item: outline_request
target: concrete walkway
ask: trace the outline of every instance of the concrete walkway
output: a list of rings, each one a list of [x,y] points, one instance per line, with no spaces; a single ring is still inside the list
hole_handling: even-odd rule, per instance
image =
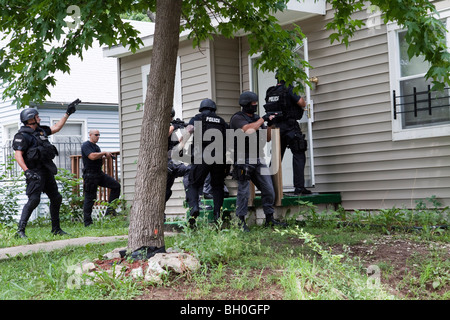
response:
[[[0,248],[0,260],[7,259],[15,256],[19,254],[23,254],[24,255],[34,253],[40,251],[49,251],[63,248],[67,246],[81,246],[86,245],[90,243],[104,243],[122,240],[126,240],[128,238],[127,234],[122,236],[93,237],[72,238],[48,242],[45,242],[33,244],[4,248]]]
[[[0,248],[0,260],[11,258],[19,254],[23,254],[24,255],[34,253],[40,251],[50,251],[63,248],[67,246],[83,246],[92,243],[104,243],[111,242],[128,239],[128,235],[124,235],[120,236],[91,237],[72,238],[47,242],[4,248]],[[163,236],[170,236],[176,234],[176,232],[165,231]]]

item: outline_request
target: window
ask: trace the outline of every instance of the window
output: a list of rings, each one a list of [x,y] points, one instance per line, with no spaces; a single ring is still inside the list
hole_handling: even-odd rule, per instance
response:
[[[3,128],[3,145],[5,146],[9,145],[12,140],[13,140],[14,136],[17,132],[19,128],[17,124],[13,124],[9,125],[5,125]]]
[[[393,24],[388,26],[388,34],[392,98],[393,122],[393,140],[399,140],[434,137],[450,135],[450,87],[442,92],[436,92],[430,91],[431,86],[431,80],[426,80],[425,75],[430,65],[421,57],[416,57],[409,59],[407,52],[408,46],[405,39],[406,31],[399,29],[397,25]],[[441,13],[441,17],[444,17],[444,22],[448,21],[445,13]]]
[[[182,119],[182,102],[181,79],[180,58],[178,55],[177,60],[174,87],[174,95],[173,106],[175,110],[176,118]],[[141,108],[143,111],[147,90],[147,86],[149,78],[150,69],[150,64],[141,67],[142,83],[142,106]]]
[[[59,132],[51,136],[53,143],[57,149],[59,154],[54,160],[54,161],[58,168],[63,168],[69,170],[71,169],[71,160],[70,156],[75,155],[81,155],[81,145],[84,139],[83,133],[84,123],[80,122],[70,122],[68,121]],[[54,125],[58,120],[53,120]]]
[[[4,164],[14,157],[14,151],[12,148],[12,142],[15,134],[18,132],[19,126],[16,122],[15,124],[10,124],[3,126],[3,142],[1,150],[0,161],[1,164]],[[16,161],[14,165],[13,171],[9,173],[10,177],[19,173],[20,173],[20,168]]]

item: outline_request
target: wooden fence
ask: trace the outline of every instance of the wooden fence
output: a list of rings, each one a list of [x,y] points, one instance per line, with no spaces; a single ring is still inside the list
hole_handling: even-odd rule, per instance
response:
[[[103,172],[120,182],[119,177],[119,161],[120,151],[112,152],[111,153],[113,157],[108,159],[103,157],[103,166],[102,168]],[[70,155],[71,163],[71,170],[72,174],[74,174],[76,178],[82,177],[82,167],[83,169],[82,156],[80,155]],[[108,201],[109,196],[110,192],[110,189],[101,187],[99,187],[97,199],[97,203],[102,202]],[[78,194],[80,191],[78,187],[73,191]]]

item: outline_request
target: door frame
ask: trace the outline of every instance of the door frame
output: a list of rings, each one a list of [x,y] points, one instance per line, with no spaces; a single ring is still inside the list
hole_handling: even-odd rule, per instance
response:
[[[305,174],[305,187],[315,187],[314,153],[313,136],[313,131],[312,124],[314,121],[314,104],[311,98],[311,90],[309,86],[305,84],[305,91],[306,105],[304,115],[299,121],[299,123],[307,123],[306,137],[308,142],[308,146],[306,164],[309,169],[308,178]],[[265,79],[272,77],[276,84],[275,76],[275,72],[263,72],[255,70],[254,71],[253,64],[254,59],[260,57],[261,53],[257,53],[248,57],[249,88],[258,94],[259,102],[258,111],[260,115],[264,113],[263,106],[264,105],[265,91],[261,93],[257,88],[260,84],[260,74],[266,75]],[[283,174],[283,191],[289,191],[294,190],[292,181],[292,177],[285,174]],[[292,153],[286,152],[284,158],[282,167],[292,167]],[[305,61],[309,61],[308,50],[308,42],[306,37],[303,41],[304,57]],[[309,79],[309,67],[305,67],[305,73]],[[302,47],[298,46],[295,50],[297,50]]]

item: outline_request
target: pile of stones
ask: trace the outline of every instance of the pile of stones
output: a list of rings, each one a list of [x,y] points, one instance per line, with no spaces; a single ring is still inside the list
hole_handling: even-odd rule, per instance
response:
[[[164,276],[171,272],[182,274],[189,272],[194,272],[200,268],[200,262],[192,255],[185,252],[178,252],[170,248],[165,252],[155,254],[144,262],[140,262],[137,267],[132,267],[133,263],[123,263],[124,260],[123,253],[126,248],[117,248],[112,251],[103,255],[103,259],[94,261],[86,260],[79,263],[68,268],[68,272],[72,273],[68,280],[68,286],[72,288],[78,288],[82,285],[91,285],[105,280],[105,274],[114,279],[124,279],[128,277],[138,280],[158,284],[162,284]],[[116,261],[110,264],[109,268],[99,267],[106,261]]]

